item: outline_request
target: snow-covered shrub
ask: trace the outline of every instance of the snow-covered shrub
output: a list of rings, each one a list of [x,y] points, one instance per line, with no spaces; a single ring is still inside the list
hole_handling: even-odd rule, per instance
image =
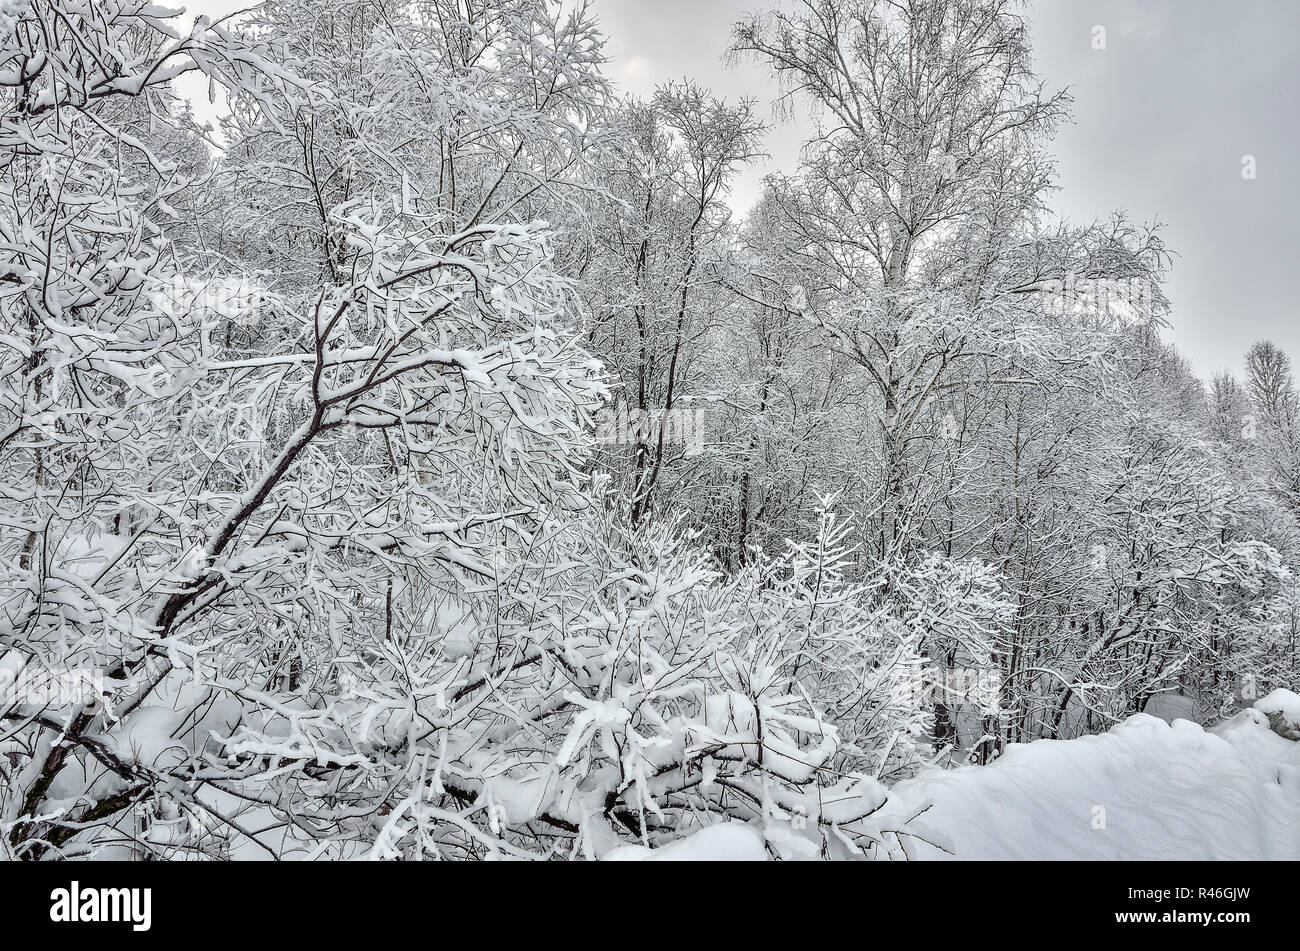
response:
[[[789,656],[785,673],[791,690],[802,691],[837,727],[844,742],[836,764],[847,771],[862,771],[884,780],[904,775],[919,763],[920,745],[928,742],[929,716],[924,707],[927,673],[921,651],[921,633],[898,619],[895,602],[883,595],[878,577],[868,582],[852,582],[856,552],[849,541],[855,530],[852,520],[837,516],[833,496],[821,499],[813,539],[808,545],[792,541],[777,558],[758,554],[740,576],[742,623],[757,632],[783,639]]]
[[[793,628],[749,626],[748,587],[727,583],[688,542],[663,528],[633,534],[610,512],[597,510],[573,526],[554,526],[550,541],[502,573],[490,589],[432,598],[431,628],[388,645],[346,637],[352,659],[339,665],[346,691],[312,698],[306,710],[287,710],[259,729],[243,728],[225,747],[238,756],[298,760],[298,769],[273,781],[281,807],[300,817],[319,811],[320,793],[311,776],[331,764],[350,767],[341,776],[352,799],[375,804],[367,815],[357,810],[333,832],[339,848],[377,856],[596,856],[631,841],[656,846],[718,821],[740,818],[766,830],[772,850],[793,855],[853,849],[853,821],[877,808],[885,795],[875,780],[830,769],[839,748],[838,732],[791,681]]]

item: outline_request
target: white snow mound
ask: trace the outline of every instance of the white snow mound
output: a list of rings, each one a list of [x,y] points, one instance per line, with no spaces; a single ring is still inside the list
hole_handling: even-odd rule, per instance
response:
[[[1298,714],[1296,693],[1278,691],[1209,730],[1182,718],[1169,723],[1148,714],[1137,714],[1100,735],[1011,746],[992,764],[926,772],[891,789],[887,802],[866,821],[884,833],[877,856],[901,859],[1030,860],[1300,860],[1300,742],[1290,741],[1270,728],[1270,716]],[[608,860],[761,860],[767,857],[761,829],[741,823],[723,823],[699,830],[664,848],[621,847],[604,856]]]
[[[897,822],[933,803],[914,824],[922,838],[901,836],[902,849],[910,859],[1039,860],[1300,860],[1300,745],[1271,731],[1266,713],[1249,708],[1208,731],[1181,718],[1170,724],[1149,715],[1136,714],[1104,734],[1063,741],[1043,740],[1011,747],[992,765],[928,772],[896,786],[878,817],[882,823]]]
[[[1300,695],[1286,689],[1276,689],[1255,703],[1254,707],[1266,715],[1274,731],[1291,740],[1300,740]]]
[[[730,861],[762,861],[768,858],[761,833],[747,824],[735,822],[723,822],[697,831],[668,846],[652,850],[641,846],[625,846],[614,850],[604,856],[604,861],[697,861],[701,860]]]

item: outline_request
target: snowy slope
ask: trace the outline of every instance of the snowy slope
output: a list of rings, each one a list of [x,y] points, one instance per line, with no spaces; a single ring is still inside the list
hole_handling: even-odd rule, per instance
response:
[[[1208,730],[1185,719],[1170,723],[1146,714],[1135,715],[1104,734],[1062,741],[1045,740],[1011,747],[989,766],[930,771],[891,789],[887,803],[868,820],[878,829],[896,829],[920,813],[907,827],[915,834],[882,836],[888,857],[899,859],[1062,860],[1300,859],[1300,744],[1271,730],[1268,715],[1279,708],[1293,715],[1300,698],[1284,690]],[[634,847],[617,850],[609,859],[759,858],[763,853],[759,831],[738,823],[704,830],[655,853]]]
[[[896,786],[878,818],[883,822],[916,812],[928,801],[934,805],[917,821],[947,852],[907,837],[902,840],[908,858],[1013,859],[1300,859],[1300,745],[1272,732],[1262,711],[1246,710],[1209,731],[1184,719],[1170,724],[1145,714],[1135,715],[1104,734],[1065,741],[1044,740],[1011,748],[994,764],[926,774]]]

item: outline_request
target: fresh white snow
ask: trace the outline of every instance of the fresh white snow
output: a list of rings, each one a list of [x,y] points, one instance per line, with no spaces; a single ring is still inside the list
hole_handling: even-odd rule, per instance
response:
[[[1178,860],[1183,859],[1300,859],[1300,745],[1273,733],[1261,711],[1247,709],[1209,731],[1187,720],[1177,720],[1171,725],[1146,714],[1135,715],[1103,734],[1064,741],[1043,740],[1010,748],[992,765],[926,773],[895,788],[879,818],[915,813],[927,800],[934,804],[914,825],[923,825],[942,849],[905,836],[902,841],[906,858]]]
[[[1266,715],[1273,729],[1282,735],[1293,740],[1300,740],[1300,695],[1285,689],[1276,689],[1255,703],[1254,707]]]
[[[885,805],[867,820],[879,829],[909,830],[884,834],[876,857],[912,860],[952,859],[975,860],[1300,860],[1300,742],[1288,740],[1270,728],[1269,711],[1285,711],[1288,718],[1300,711],[1300,696],[1281,689],[1209,730],[1182,718],[1169,723],[1147,714],[1134,715],[1104,734],[1011,746],[992,765],[928,771],[893,788]],[[742,859],[763,857],[759,830],[735,823],[707,828],[657,852],[637,847],[615,850],[607,859]]]
[[[605,856],[606,861],[690,861],[701,860],[746,861],[763,860],[767,858],[762,834],[750,825],[737,822],[724,822],[702,829],[664,848],[653,850],[640,846],[627,846],[616,849]]]

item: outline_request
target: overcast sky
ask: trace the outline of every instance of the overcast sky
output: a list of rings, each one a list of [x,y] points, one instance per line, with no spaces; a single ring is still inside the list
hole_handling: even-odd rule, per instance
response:
[[[1171,336],[1201,374],[1241,367],[1241,354],[1256,338],[1271,337],[1300,363],[1300,309],[1286,281],[1300,272],[1297,118],[1300,114],[1300,3],[1295,0],[1037,0],[1028,7],[1038,70],[1052,85],[1071,87],[1075,121],[1058,132],[1053,148],[1060,169],[1054,207],[1071,220],[1090,220],[1124,208],[1136,221],[1162,220],[1167,244],[1178,254],[1167,291],[1174,304]],[[746,11],[790,0],[592,0],[609,40],[609,73],[627,90],[645,95],[662,81],[690,77],[725,97],[753,96],[768,119],[775,85],[750,62],[729,66],[722,61],[732,23]],[[766,144],[771,157],[742,176],[732,202],[742,212],[757,194],[762,173],[777,168],[793,170],[804,125],[774,122]],[[229,0],[189,0],[190,11],[221,15],[248,4]],[[1242,178],[1242,156],[1256,157],[1256,179]],[[1093,49],[1093,27],[1106,28],[1106,50]]]

